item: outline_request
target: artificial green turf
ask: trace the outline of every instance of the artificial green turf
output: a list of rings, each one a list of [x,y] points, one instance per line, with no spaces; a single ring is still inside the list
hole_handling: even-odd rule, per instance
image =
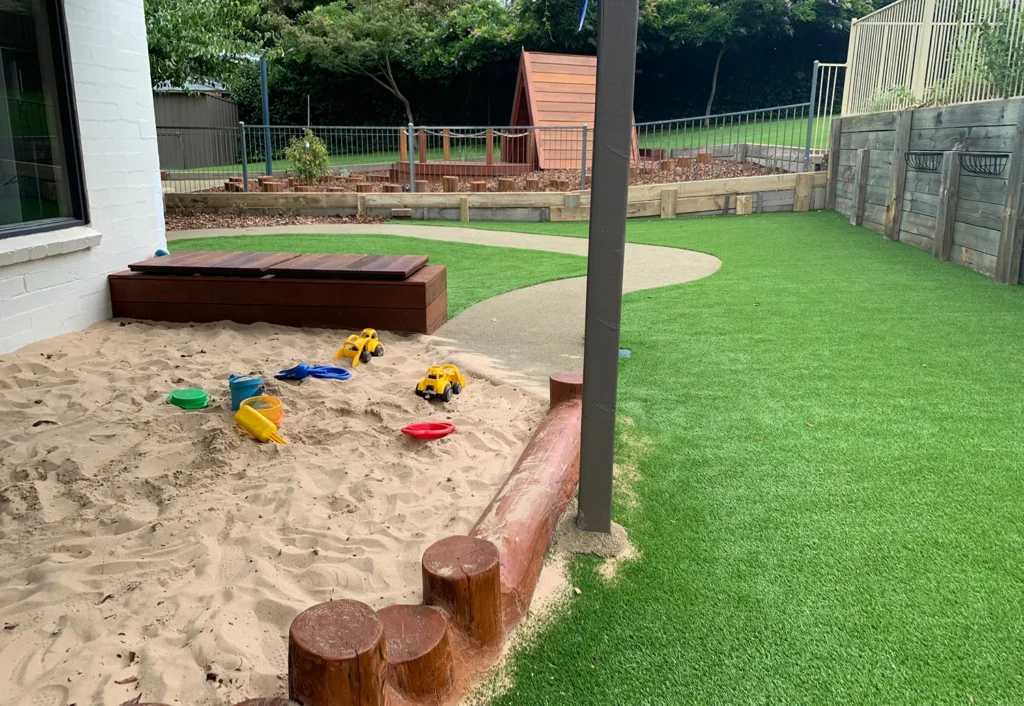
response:
[[[448,317],[453,317],[472,304],[505,292],[543,282],[585,274],[586,259],[575,255],[447,242],[387,235],[266,235],[260,236],[217,237],[173,241],[168,245],[172,251],[199,250],[279,251],[309,253],[421,254],[429,256],[432,264],[446,264],[448,270]]]
[[[622,345],[633,351],[621,367],[617,460],[636,467],[639,505],[630,509],[619,492],[614,516],[626,526],[644,559],[624,568],[611,586],[595,575],[593,559],[577,560],[571,579],[583,591],[541,637],[513,660],[513,686],[495,704],[970,704],[1024,704],[1024,482],[1022,478],[1024,399],[1024,293],[904,244],[890,242],[831,213],[629,221],[628,240],[715,253],[724,263],[710,278],[678,286],[631,293],[624,298]],[[587,224],[473,224],[476,226],[585,237]]]

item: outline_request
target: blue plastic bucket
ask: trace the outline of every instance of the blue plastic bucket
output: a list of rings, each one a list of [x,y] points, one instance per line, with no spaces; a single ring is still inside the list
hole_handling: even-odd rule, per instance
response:
[[[264,381],[262,377],[238,376],[232,374],[229,378],[229,386],[231,395],[232,411],[238,411],[242,402],[246,399],[260,395],[262,393]]]

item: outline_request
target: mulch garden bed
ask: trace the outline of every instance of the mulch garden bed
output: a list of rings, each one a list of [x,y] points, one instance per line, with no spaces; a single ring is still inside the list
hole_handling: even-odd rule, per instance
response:
[[[326,215],[322,216],[292,215],[240,214],[226,212],[198,213],[184,213],[178,210],[168,210],[165,215],[166,231],[172,231],[226,228],[266,227],[290,225],[337,224],[373,224],[385,222],[385,218],[365,215],[355,216],[344,216]]]

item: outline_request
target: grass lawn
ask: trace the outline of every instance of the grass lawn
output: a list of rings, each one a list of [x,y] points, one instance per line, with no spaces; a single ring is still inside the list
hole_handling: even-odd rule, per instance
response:
[[[432,263],[448,265],[448,316],[453,317],[474,303],[516,289],[547,281],[583,275],[586,269],[586,258],[574,255],[456,243],[386,235],[272,235],[204,238],[174,241],[169,244],[170,251],[200,250],[281,251],[309,253],[423,254],[429,256]]]
[[[709,126],[705,128],[701,120],[666,126],[647,126],[639,128],[638,145],[642,148],[659,148],[666,149],[700,147],[738,143],[765,144],[798,147],[806,147],[808,118],[773,118],[768,112],[769,120],[759,116],[757,120],[737,118],[712,118]],[[823,116],[815,119],[812,148],[827,149],[831,116]]]
[[[639,503],[631,508],[620,491],[614,511],[644,556],[609,585],[597,576],[591,558],[575,561],[571,580],[583,591],[532,647],[513,658],[513,686],[496,704],[970,704],[1024,704],[1024,485],[1022,478],[1024,398],[1024,290],[997,285],[985,277],[849,224],[833,213],[629,221],[628,240],[712,252],[725,263],[712,277],[680,286],[631,293],[624,298],[622,345],[633,353],[621,366],[618,462],[635,470]],[[585,238],[588,224],[473,224]]]

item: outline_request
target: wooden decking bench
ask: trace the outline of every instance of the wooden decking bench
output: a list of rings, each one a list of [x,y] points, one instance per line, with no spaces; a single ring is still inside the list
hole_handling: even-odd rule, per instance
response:
[[[240,323],[264,322],[288,326],[353,329],[368,327],[397,332],[432,333],[447,320],[446,266],[429,264],[427,256],[301,255],[297,253],[205,252],[180,252],[130,265],[128,271],[110,275],[109,284],[114,317],[176,322],[210,322],[228,320]]]

